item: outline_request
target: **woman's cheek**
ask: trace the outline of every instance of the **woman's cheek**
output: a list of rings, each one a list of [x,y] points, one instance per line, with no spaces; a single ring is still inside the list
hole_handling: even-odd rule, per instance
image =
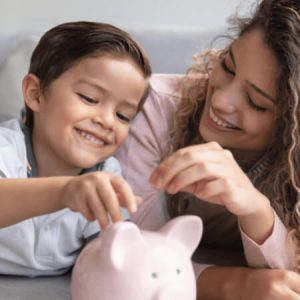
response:
[[[209,85],[211,85],[213,87],[217,87],[220,80],[221,80],[221,76],[220,72],[219,72],[217,67],[215,67],[212,71],[209,77]]]

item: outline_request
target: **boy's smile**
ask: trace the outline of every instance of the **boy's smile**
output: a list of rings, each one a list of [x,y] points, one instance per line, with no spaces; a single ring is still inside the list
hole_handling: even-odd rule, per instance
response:
[[[142,74],[134,63],[128,59],[123,59],[107,56],[85,58],[76,64],[51,83],[49,87],[40,95],[38,108],[35,112],[33,134],[33,146],[39,168],[39,175],[42,176],[78,174],[84,168],[89,168],[113,155],[122,144],[127,136],[130,123],[137,113],[138,105],[146,87],[146,82]]]
[[[75,128],[75,129],[81,137],[85,140],[89,141],[92,144],[90,145],[100,146],[104,146],[102,145],[107,144],[110,142],[105,142],[105,138],[98,137],[96,133],[95,134],[84,130],[78,129],[80,128]]]

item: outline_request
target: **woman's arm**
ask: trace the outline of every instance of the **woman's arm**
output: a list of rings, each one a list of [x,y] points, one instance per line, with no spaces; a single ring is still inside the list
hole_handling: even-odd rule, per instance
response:
[[[228,150],[224,150],[221,146],[214,142],[203,144],[195,145],[180,149],[163,161],[151,175],[151,181],[156,187],[165,189],[170,193],[175,193],[179,191],[189,192],[201,199],[212,203],[225,206],[230,212],[238,217],[243,234],[251,239],[255,244],[260,245],[264,244],[270,237],[278,237],[277,232],[274,228],[275,222],[275,214],[270,205],[269,200],[254,187],[250,180],[237,163],[232,155]],[[291,255],[290,246],[285,247],[287,238],[287,231],[282,235],[280,235],[281,239],[277,241],[277,248],[283,249],[277,257],[282,268],[291,268],[290,260],[286,260],[287,255]],[[277,266],[269,263],[270,259],[266,259],[263,264],[255,263],[258,267],[275,267]],[[264,251],[263,255],[272,255],[272,251]],[[261,251],[263,248],[256,247]]]
[[[292,271],[268,269],[254,269],[238,267],[209,267],[202,272],[197,281],[197,300],[255,300],[259,299],[264,300],[300,300],[300,275]]]

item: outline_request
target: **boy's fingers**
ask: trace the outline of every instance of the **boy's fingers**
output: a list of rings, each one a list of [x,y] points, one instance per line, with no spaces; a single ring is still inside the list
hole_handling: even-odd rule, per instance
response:
[[[123,219],[121,214],[119,201],[115,191],[112,186],[110,181],[109,179],[104,181],[102,180],[100,181],[97,187],[98,201],[101,206],[106,213],[110,215],[113,222],[117,222]]]
[[[83,214],[86,218],[87,219],[90,221],[94,221],[95,219],[95,217],[93,213],[89,207],[90,206],[87,206],[83,213]]]
[[[115,192],[118,196],[120,204],[128,209],[129,212],[132,213],[136,212],[140,201],[140,199],[134,195],[132,190],[128,183],[122,178],[120,177],[113,177],[111,181],[112,187],[114,188]]]
[[[103,204],[99,199],[98,196],[97,197],[93,197],[89,198],[88,203],[89,208],[95,218],[96,218],[100,225],[103,229],[107,227],[109,223],[107,212]]]
[[[69,209],[76,212],[80,212],[84,217],[90,221],[93,221],[95,218],[92,211],[90,209],[86,203],[86,199],[81,199],[81,197],[80,197],[73,202],[69,202],[73,205],[68,205]]]
[[[87,197],[83,203],[85,204],[86,210],[88,213],[92,215],[92,220],[97,219],[101,227],[101,228],[105,228],[109,225],[109,221],[105,207],[99,198],[99,196],[96,189],[90,187]]]
[[[136,198],[137,205],[140,206],[143,202],[143,198],[140,196],[135,196]]]

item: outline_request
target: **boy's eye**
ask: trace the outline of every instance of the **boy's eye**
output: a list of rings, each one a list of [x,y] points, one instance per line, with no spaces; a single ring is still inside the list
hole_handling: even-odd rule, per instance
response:
[[[96,104],[100,102],[96,100],[85,95],[78,93],[79,97],[83,99],[85,101],[91,104]]]
[[[235,72],[229,69],[229,68],[226,64],[225,59],[224,57],[221,61],[221,65],[223,69],[225,72],[230,74],[231,75],[235,75]]]
[[[118,118],[122,121],[126,123],[130,123],[131,122],[131,118],[130,118],[127,116],[121,113],[118,113],[116,114]]]

